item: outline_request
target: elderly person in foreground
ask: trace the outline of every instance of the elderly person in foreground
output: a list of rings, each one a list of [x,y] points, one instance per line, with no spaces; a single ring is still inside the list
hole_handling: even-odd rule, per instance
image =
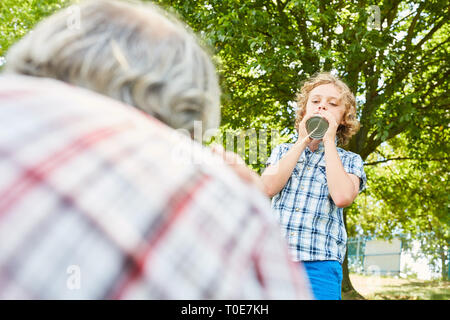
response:
[[[0,176],[0,299],[308,299],[312,296],[306,278],[290,260],[286,245],[280,234],[267,198],[252,185],[244,183],[220,158],[166,125],[192,133],[194,120],[202,121],[206,129],[219,125],[219,89],[214,67],[208,55],[197,42],[195,36],[180,23],[154,6],[114,1],[89,1],[80,4],[80,28],[68,28],[66,11],[58,12],[41,23],[9,51],[4,74],[0,76]],[[204,159],[200,164],[190,160],[198,158]]]

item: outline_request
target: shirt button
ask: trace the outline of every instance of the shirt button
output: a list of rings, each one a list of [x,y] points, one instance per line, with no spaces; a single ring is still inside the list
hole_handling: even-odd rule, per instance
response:
[[[303,185],[302,187],[300,187],[301,190],[305,190],[304,189]]]
[[[299,210],[299,208],[295,208],[295,211],[298,212]]]
[[[295,235],[295,232],[291,232],[290,235],[293,236]]]

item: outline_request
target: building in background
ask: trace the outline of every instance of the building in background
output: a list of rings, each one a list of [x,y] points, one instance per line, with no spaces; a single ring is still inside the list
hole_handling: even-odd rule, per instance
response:
[[[402,243],[401,239],[397,238],[390,240],[379,239],[368,237],[357,237],[348,239],[348,260],[350,272],[367,275],[404,277],[415,276],[419,279],[428,280],[435,278],[439,278],[440,274],[432,272],[429,266],[426,258],[414,259],[412,254],[416,255],[420,250],[420,246],[417,241],[413,241],[411,251],[407,251],[403,249]]]

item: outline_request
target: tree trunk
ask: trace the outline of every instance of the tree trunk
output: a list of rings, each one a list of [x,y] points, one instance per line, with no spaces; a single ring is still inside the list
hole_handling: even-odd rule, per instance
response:
[[[343,295],[352,297],[352,299],[358,299],[356,300],[364,299],[364,297],[355,289],[354,288],[352,284],[349,276],[348,261],[347,252],[342,266],[343,270],[342,288],[341,290]]]
[[[343,295],[351,297],[353,299],[363,299],[365,298],[354,289],[349,276],[348,259],[348,251],[347,249],[342,267],[343,271],[342,288],[341,290]],[[344,223],[347,228],[347,226],[346,212],[345,208],[343,213]]]
[[[441,267],[441,277],[443,281],[447,281],[450,280],[448,277],[449,274],[448,269],[450,266],[450,265],[447,265],[446,267],[446,262],[448,258],[448,257],[446,254],[445,248],[444,246],[440,246]]]

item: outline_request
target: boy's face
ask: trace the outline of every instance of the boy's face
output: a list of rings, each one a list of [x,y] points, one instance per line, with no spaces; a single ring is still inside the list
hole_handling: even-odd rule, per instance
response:
[[[319,113],[320,108],[329,112],[335,117],[337,124],[342,124],[344,118],[345,110],[345,106],[341,98],[340,90],[333,84],[324,84],[316,87],[310,91],[307,103],[306,110],[306,114],[314,114]]]

